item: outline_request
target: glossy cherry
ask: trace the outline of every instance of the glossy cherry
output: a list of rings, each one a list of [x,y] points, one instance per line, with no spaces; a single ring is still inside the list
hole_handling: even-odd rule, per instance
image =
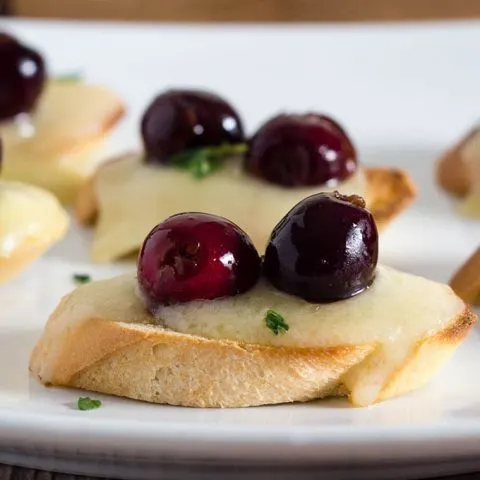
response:
[[[330,302],[351,297],[365,290],[374,279],[378,256],[378,235],[375,222],[370,212],[365,209],[363,198],[356,196],[347,197],[336,193],[321,193],[308,197],[295,206],[277,225],[273,231],[267,246],[264,263],[264,272],[269,281],[278,289],[312,302]]]
[[[168,163],[174,155],[183,151],[203,147],[244,142],[244,134],[241,121],[237,113],[230,104],[220,97],[209,92],[192,90],[169,90],[155,98],[144,113],[141,123],[141,132],[143,139],[147,162],[160,163]]]
[[[34,50],[22,44],[10,35],[4,33],[0,33],[0,120],[9,119],[20,113],[29,112],[34,109],[44,87],[46,78],[46,70],[44,61],[41,55]]]
[[[357,159],[354,146],[343,128],[334,120],[326,116],[315,113],[308,113],[302,115],[284,114],[276,116],[265,123],[256,133],[249,142],[249,147],[245,160],[245,168],[249,173],[273,183],[287,187],[292,187],[336,184],[344,180],[356,171]]]
[[[232,296],[249,290],[258,280],[260,273],[260,258],[250,238],[236,225],[223,217],[202,213],[182,213],[170,217],[158,225],[149,233],[144,242],[138,259],[138,282],[147,301],[147,305],[153,312],[158,305],[185,302],[202,299],[209,300],[221,297]]]

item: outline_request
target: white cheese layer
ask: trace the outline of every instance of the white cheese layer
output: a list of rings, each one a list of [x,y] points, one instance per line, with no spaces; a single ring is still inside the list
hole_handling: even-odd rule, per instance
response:
[[[412,275],[403,273],[384,266],[379,266],[375,280],[369,289],[349,299],[327,304],[310,303],[298,297],[286,294],[274,288],[264,280],[244,294],[213,301],[196,301],[158,308],[158,321],[175,331],[217,339],[229,339],[245,343],[280,346],[315,347],[327,347],[345,344],[359,344],[375,342],[396,344],[422,337],[427,332],[434,332],[443,328],[461,308],[463,304],[452,292],[449,287]],[[281,315],[289,326],[288,332],[276,336],[265,325],[265,314],[268,309],[272,309]]]
[[[52,194],[37,187],[17,182],[0,181],[0,259],[8,259],[20,247],[27,249],[31,247],[35,248],[39,245],[49,245],[63,235],[67,228],[69,220],[66,213]]]
[[[157,224],[172,214],[195,211],[211,213],[225,217],[238,225],[248,233],[259,250],[263,251],[271,231],[281,218],[302,199],[318,192],[338,190],[345,194],[357,194],[365,196],[366,186],[363,172],[359,170],[346,181],[335,187],[284,188],[255,178],[245,173],[239,159],[229,159],[223,168],[203,179],[196,179],[189,172],[159,165],[145,165],[140,154],[130,154],[103,166],[97,173],[95,186],[99,212],[92,253],[93,260],[101,262],[107,261],[130,254],[138,250],[148,232]]]

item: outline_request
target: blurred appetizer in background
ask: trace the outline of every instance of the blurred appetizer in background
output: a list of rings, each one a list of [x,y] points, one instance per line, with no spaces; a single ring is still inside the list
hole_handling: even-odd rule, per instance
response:
[[[55,243],[63,237],[67,230],[69,222],[68,216],[57,199],[52,193],[38,187],[21,182],[2,180],[1,175],[2,155],[0,142],[0,284],[14,277]]]
[[[475,127],[462,139],[445,153],[438,162],[437,171],[437,178],[439,183],[444,190],[453,195],[460,198],[460,203],[458,207],[460,213],[464,215],[480,219],[480,127]]]
[[[394,168],[369,168],[360,166],[355,148],[345,129],[332,119],[320,113],[280,114],[269,120],[248,140],[238,113],[226,100],[210,92],[194,90],[169,90],[157,96],[146,109],[141,122],[144,151],[126,154],[101,166],[92,179],[80,192],[76,205],[76,215],[83,224],[94,223],[96,228],[91,258],[96,261],[109,261],[138,251],[146,234],[159,220],[181,211],[204,211],[226,217],[247,229],[257,249],[264,250],[271,228],[301,199],[315,193],[336,190],[344,194],[361,194],[381,229],[410,204],[415,196],[415,188],[407,172]]]
[[[144,240],[139,257],[137,272],[82,286],[63,298],[49,320],[30,358],[30,370],[45,385],[75,387],[152,402],[195,407],[239,407],[304,401],[333,396],[347,396],[354,406],[366,406],[421,388],[452,355],[476,322],[476,315],[448,286],[377,264],[379,239],[375,220],[360,196],[344,196],[337,192],[315,194],[299,202],[271,231],[263,258],[245,231],[225,218],[205,213],[190,212],[173,215],[153,228]]]
[[[478,248],[474,254],[462,265],[452,278],[450,284],[453,290],[466,302],[480,307],[480,248]]]
[[[52,192],[64,203],[71,203],[75,198],[80,187],[95,169],[104,154],[101,148],[105,136],[124,114],[123,101],[106,87],[85,84],[77,78],[49,78],[46,62],[41,54],[8,34],[0,32],[0,134],[3,140],[5,157],[3,167],[3,175],[5,179],[25,182],[42,187]]]

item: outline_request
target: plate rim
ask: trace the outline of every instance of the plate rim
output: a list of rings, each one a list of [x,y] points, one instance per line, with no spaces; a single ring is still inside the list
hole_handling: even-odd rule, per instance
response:
[[[2,420],[3,425],[0,432],[0,450],[5,446],[67,452],[73,451],[91,454],[108,451],[112,454],[149,458],[160,453],[181,458],[210,458],[213,454],[216,459],[252,459],[288,461],[309,461],[324,462],[356,459],[363,462],[374,461],[380,457],[384,460],[439,458],[449,456],[453,458],[466,457],[477,454],[480,450],[480,421],[473,422],[461,421],[418,427],[407,425],[373,427],[329,426],[256,427],[248,426],[192,426],[187,423],[166,423],[126,420],[121,422],[111,419],[89,417],[69,416],[68,422],[62,422],[62,418],[52,413],[40,414],[7,411]]]

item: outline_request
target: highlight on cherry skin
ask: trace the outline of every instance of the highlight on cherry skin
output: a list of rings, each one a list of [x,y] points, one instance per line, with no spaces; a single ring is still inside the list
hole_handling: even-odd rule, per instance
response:
[[[364,200],[358,196],[345,196],[335,193],[321,193],[308,197],[295,206],[274,228],[266,248],[263,272],[272,285],[285,292],[315,303],[331,302],[352,297],[362,292],[370,286],[374,280],[378,256],[378,231],[372,215],[366,208]]]
[[[356,171],[357,165],[357,155],[353,144],[346,132],[339,124],[330,117],[317,113],[307,113],[305,114],[281,114],[270,119],[259,129],[249,141],[244,166],[247,172],[266,181],[285,187],[294,187],[324,185],[332,186],[344,181]]]
[[[219,96],[206,91],[196,90],[168,90],[155,98],[147,108],[141,120],[141,133],[143,140],[145,152],[145,162],[152,163],[168,164],[175,155],[187,150],[191,150],[206,147],[241,143],[245,141],[243,126],[238,114],[228,102]]]
[[[173,215],[156,226],[147,236],[139,253],[137,276],[140,290],[146,302],[147,307],[153,314],[158,306],[200,300],[208,300],[240,294],[252,288],[258,281],[261,269],[261,260],[257,251],[247,234],[236,225],[225,218],[210,214],[193,212]]]
[[[0,121],[12,118],[21,113],[28,113],[34,109],[43,90],[46,82],[46,69],[44,60],[38,52],[23,44],[7,33],[0,32]]]

